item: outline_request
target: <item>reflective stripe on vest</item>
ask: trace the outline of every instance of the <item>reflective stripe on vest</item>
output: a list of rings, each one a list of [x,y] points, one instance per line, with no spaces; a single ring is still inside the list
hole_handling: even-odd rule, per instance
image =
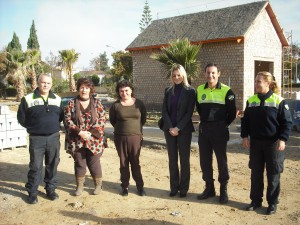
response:
[[[225,105],[225,98],[227,93],[230,88],[229,86],[222,84],[221,85],[221,89],[217,88],[213,89],[213,90],[209,88],[204,88],[205,86],[205,84],[201,85],[197,88],[197,102],[198,100],[199,104],[204,103],[213,103]]]
[[[263,106],[269,107],[273,107],[277,109],[278,109],[280,104],[283,99],[282,97],[278,95],[273,93],[268,99],[266,99]],[[257,94],[254,95],[248,99],[248,103],[249,103],[248,107],[256,107],[260,106],[261,102],[261,100],[259,99]]]
[[[42,98],[41,97],[37,98],[33,98],[34,93],[32,93],[27,95],[26,94],[25,99],[27,103],[28,107],[29,108],[40,105],[44,105],[44,102]],[[54,94],[56,98],[55,99],[51,98],[48,98],[48,106],[52,105],[55,106],[60,107],[61,103],[61,99],[58,95]]]

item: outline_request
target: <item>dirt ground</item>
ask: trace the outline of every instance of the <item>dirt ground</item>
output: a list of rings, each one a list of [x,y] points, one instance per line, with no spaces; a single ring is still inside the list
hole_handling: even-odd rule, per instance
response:
[[[76,197],[72,195],[75,185],[72,159],[61,148],[61,161],[58,168],[58,188],[59,200],[51,201],[46,198],[43,182],[39,189],[38,204],[32,205],[27,204],[27,193],[24,187],[27,177],[29,157],[27,148],[7,149],[0,153],[0,225],[13,225],[18,224],[27,225],[43,224],[48,225],[94,225],[98,224],[165,225],[185,224],[189,225],[208,224],[238,224],[283,224],[295,225],[300,223],[300,179],[299,174],[300,144],[300,133],[293,131],[286,151],[285,169],[281,179],[282,188],[277,214],[269,216],[265,215],[267,204],[263,201],[263,207],[255,212],[248,212],[244,210],[249,201],[250,171],[247,166],[248,162],[248,151],[241,148],[240,144],[233,144],[228,146],[228,156],[231,179],[229,185],[229,203],[221,206],[218,201],[219,187],[217,183],[217,197],[202,201],[197,200],[197,196],[203,189],[204,183],[201,178],[201,173],[199,163],[199,154],[197,149],[192,149],[191,160],[191,183],[187,198],[169,197],[169,179],[167,153],[165,147],[158,145],[144,146],[141,155],[141,164],[147,196],[141,197],[137,195],[134,181],[131,180],[128,198],[120,195],[119,166],[118,157],[112,141],[101,159],[103,171],[103,190],[99,196],[92,195],[93,185],[92,178],[88,174],[83,195]],[[61,143],[64,143],[64,132],[61,136]],[[214,158],[214,166],[216,172],[216,162]]]

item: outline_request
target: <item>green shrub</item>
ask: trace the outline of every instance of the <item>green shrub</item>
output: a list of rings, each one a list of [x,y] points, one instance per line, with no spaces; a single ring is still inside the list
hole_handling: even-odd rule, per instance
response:
[[[94,74],[91,76],[90,77],[90,78],[95,86],[98,86],[99,85],[100,77],[99,79],[98,75]]]
[[[80,79],[82,77],[80,73],[75,73],[73,76],[75,80],[75,82],[77,82],[79,78]]]
[[[59,93],[68,92],[69,90],[69,82],[66,80],[62,80],[54,78],[53,79],[53,84],[52,89],[55,93]]]

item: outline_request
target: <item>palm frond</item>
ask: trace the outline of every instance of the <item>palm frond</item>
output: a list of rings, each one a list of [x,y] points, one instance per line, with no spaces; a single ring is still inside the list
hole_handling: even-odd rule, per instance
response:
[[[192,45],[189,40],[186,38],[182,40],[178,39],[169,43],[169,46],[161,48],[161,53],[159,53],[153,54],[149,57],[160,62],[165,66],[167,72],[166,73],[166,78],[170,78],[170,74],[169,72],[174,65],[174,64],[178,64],[182,65],[185,69],[187,73],[188,79],[190,79],[194,78],[197,74],[200,68],[200,64],[197,60],[197,58],[199,51],[201,47],[200,45]]]

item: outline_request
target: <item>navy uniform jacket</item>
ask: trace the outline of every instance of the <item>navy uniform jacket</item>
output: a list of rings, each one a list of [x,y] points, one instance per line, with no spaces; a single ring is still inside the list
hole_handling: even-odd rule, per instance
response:
[[[49,135],[58,132],[60,129],[60,123],[63,119],[63,111],[61,105],[61,98],[50,90],[47,102],[44,101],[39,92],[37,87],[34,92],[27,95],[22,98],[18,109],[17,116],[18,121],[22,126],[26,128],[29,134],[42,135]]]
[[[199,114],[201,123],[203,124],[211,122],[225,122],[229,126],[233,122],[236,117],[236,110],[235,95],[232,91],[229,86],[225,85],[220,82],[218,82],[215,89],[209,89],[207,83],[199,86],[197,89],[197,104],[196,102],[197,111]]]
[[[292,120],[290,111],[287,104],[283,98],[276,94],[271,91],[264,95],[258,94],[254,95],[248,99],[244,113],[244,116],[241,121],[241,137],[244,138],[249,136],[254,139],[267,140],[279,140],[287,141],[289,136],[290,131],[292,126]]]

